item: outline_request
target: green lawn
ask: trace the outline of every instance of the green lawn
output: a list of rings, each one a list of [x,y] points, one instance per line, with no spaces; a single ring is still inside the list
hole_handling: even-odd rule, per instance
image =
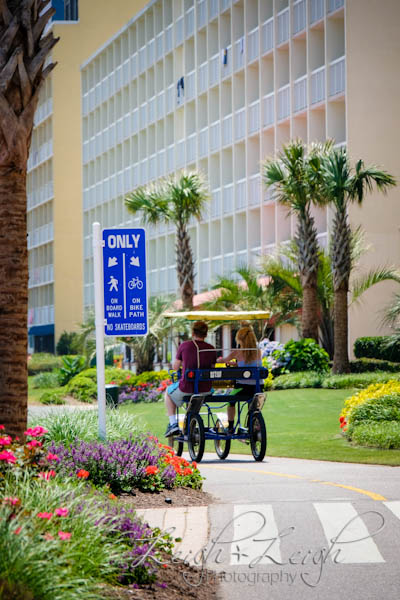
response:
[[[351,446],[340,433],[338,418],[345,398],[352,394],[352,390],[300,389],[269,392],[263,411],[267,426],[268,436],[267,455],[336,461],[394,465],[400,465],[400,450],[382,450]],[[165,410],[163,403],[145,404],[140,403],[123,406],[119,409],[137,415],[149,430],[162,441],[167,422]],[[239,442],[234,442],[230,452],[244,454],[251,454],[250,447]],[[214,445],[207,441],[206,450],[214,451]]]

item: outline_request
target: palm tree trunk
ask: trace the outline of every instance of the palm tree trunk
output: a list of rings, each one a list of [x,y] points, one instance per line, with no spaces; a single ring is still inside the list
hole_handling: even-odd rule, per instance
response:
[[[21,436],[26,428],[27,412],[27,313],[28,278],[26,207],[26,174],[0,167],[0,336],[0,422],[6,426],[7,433]]]
[[[334,374],[348,373],[350,369],[348,354],[348,290],[346,289],[346,285],[343,285],[335,291],[334,308],[334,347],[333,372]]]
[[[184,223],[177,226],[176,241],[177,268],[178,282],[179,284],[183,308],[189,310],[193,309],[194,283],[194,264],[192,251],[190,242],[190,238]]]
[[[303,290],[302,320],[302,338],[314,338],[318,343],[318,318],[319,308],[316,285],[314,286],[310,280],[308,284],[304,285]]]

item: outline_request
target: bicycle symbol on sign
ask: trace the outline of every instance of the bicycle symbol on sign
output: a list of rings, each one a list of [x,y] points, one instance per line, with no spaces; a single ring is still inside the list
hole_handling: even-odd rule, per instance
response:
[[[128,283],[128,287],[131,291],[132,290],[136,288],[139,289],[139,290],[143,288],[143,281],[140,280],[139,277],[133,277]]]

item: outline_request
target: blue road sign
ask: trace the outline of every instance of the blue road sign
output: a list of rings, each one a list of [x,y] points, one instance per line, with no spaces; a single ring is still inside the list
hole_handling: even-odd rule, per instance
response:
[[[146,335],[148,331],[148,322],[145,243],[145,230],[141,228],[133,229],[103,229],[103,254],[105,329],[105,334],[111,336],[133,336]]]

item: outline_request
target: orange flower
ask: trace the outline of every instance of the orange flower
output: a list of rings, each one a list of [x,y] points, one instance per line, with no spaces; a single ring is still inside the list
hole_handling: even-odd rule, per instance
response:
[[[188,467],[186,467],[183,471],[183,475],[186,476],[186,475],[190,475],[192,474],[192,470]]]
[[[112,493],[110,493],[108,497],[110,497],[108,498],[114,500],[118,497],[114,494]]]
[[[159,470],[157,466],[153,465],[150,465],[145,468],[146,475],[150,475],[158,473]]]
[[[85,479],[89,477],[89,472],[83,469],[80,469],[77,474],[77,477],[80,478]]]

